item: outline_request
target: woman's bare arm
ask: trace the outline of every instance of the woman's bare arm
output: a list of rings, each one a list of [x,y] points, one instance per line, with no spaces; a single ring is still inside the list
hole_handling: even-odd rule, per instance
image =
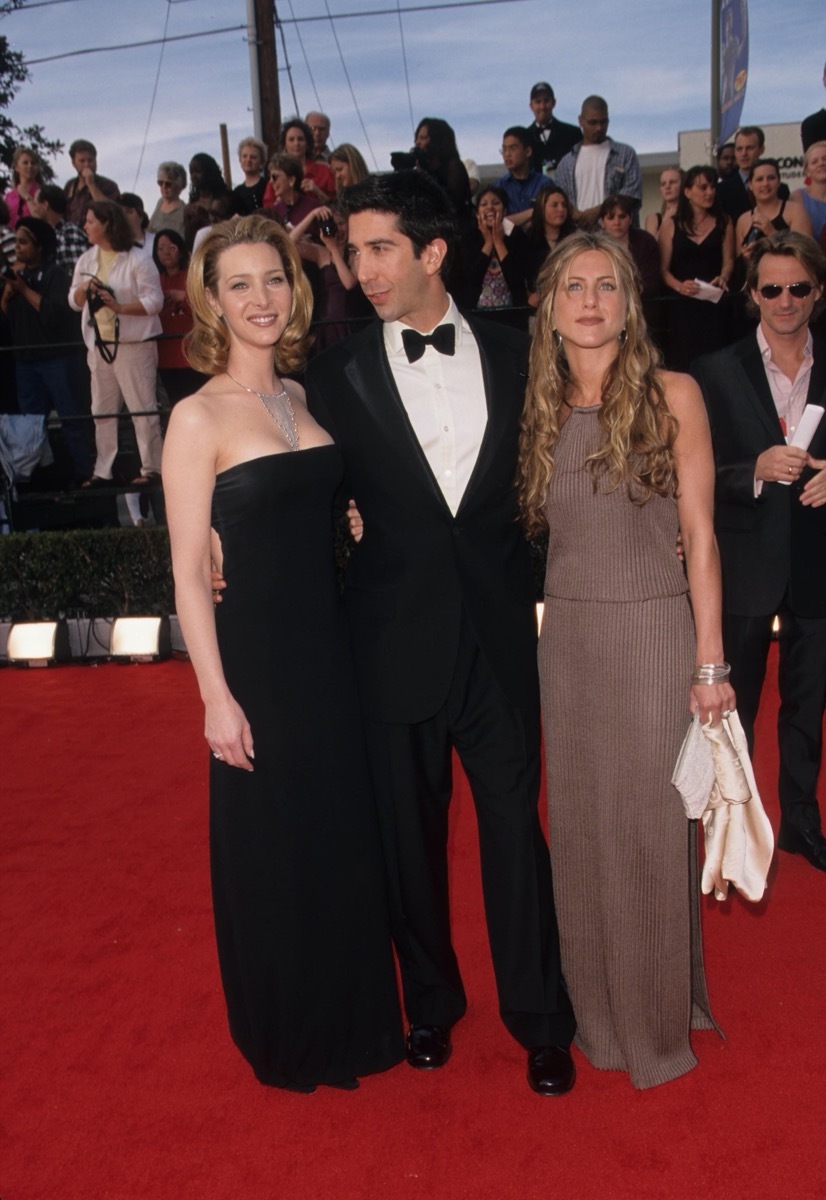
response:
[[[172,556],[177,612],[205,708],[205,736],[211,748],[230,765],[252,771],[253,744],[249,722],[227,687],[218,649],[211,581],[211,507],[215,481],[219,436],[202,400],[197,395],[179,403],[171,414],[163,451],[163,481]]]
[[[722,590],[719,555],[713,525],[715,470],[710,431],[702,396],[696,383],[687,375],[665,373],[667,404],[680,426],[675,445],[675,456],[678,475],[678,512],[697,638],[697,663],[723,663],[722,620]],[[719,721],[721,712],[735,708],[734,692],[728,683],[711,685],[692,685],[690,702],[691,712],[699,709],[702,720]]]

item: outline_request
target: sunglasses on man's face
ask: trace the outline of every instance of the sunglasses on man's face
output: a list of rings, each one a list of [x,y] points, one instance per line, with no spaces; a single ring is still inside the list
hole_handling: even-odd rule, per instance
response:
[[[758,290],[762,297],[768,300],[773,300],[778,298],[784,290],[788,290],[794,298],[803,299],[809,296],[814,289],[814,285],[806,281],[802,281],[785,285],[773,284],[768,284],[761,286]]]

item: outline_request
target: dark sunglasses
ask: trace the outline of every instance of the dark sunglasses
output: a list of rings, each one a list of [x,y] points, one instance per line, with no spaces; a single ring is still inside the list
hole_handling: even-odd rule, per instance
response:
[[[773,300],[779,297],[784,290],[788,290],[794,298],[802,299],[808,297],[814,289],[814,285],[806,281],[802,281],[785,285],[773,284],[768,284],[763,286],[758,289],[759,293],[767,300]]]

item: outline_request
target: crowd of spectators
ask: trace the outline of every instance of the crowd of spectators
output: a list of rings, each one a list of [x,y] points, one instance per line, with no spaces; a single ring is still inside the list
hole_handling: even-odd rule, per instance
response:
[[[276,148],[248,135],[236,147],[241,181],[231,189],[214,156],[198,151],[187,164],[165,161],[157,167],[158,198],[153,206],[99,173],[95,144],[79,138],[68,149],[74,174],[63,187],[43,181],[39,157],[30,147],[18,146],[13,158],[11,187],[0,202],[0,264],[4,272],[2,343],[14,360],[15,389],[5,388],[4,409],[76,417],[91,402],[95,447],[87,423],[64,422],[69,485],[102,486],[114,478],[119,424],[108,416],[126,406],[133,415],[140,470],[131,483],[138,489],[158,480],[160,413],[202,382],[184,357],[183,339],[192,324],[185,293],[189,257],[213,223],[256,212],[284,224],[296,243],[314,292],[316,353],[371,316],[348,258],[346,218],[336,208],[336,193],[370,174],[359,148],[331,140],[331,118],[316,110],[284,121]],[[700,164],[685,172],[676,163],[660,172],[660,209],[641,215],[642,175],[635,148],[609,136],[609,107],[603,96],[587,95],[574,124],[555,118],[556,98],[550,83],[538,82],[529,90],[530,121],[506,127],[501,138],[502,176],[481,184],[475,163],[461,158],[454,130],[444,118],[425,116],[416,127],[413,147],[391,156],[391,168],[424,170],[442,186],[453,204],[458,240],[448,284],[459,306],[495,311],[497,318],[529,329],[546,262],[563,240],[578,228],[601,228],[624,248],[636,266],[652,329],[668,365],[683,370],[696,355],[725,344],[743,330],[745,306],[737,303],[753,244],[774,230],[791,229],[823,241],[826,236],[826,109],[803,121],[804,183],[792,196],[781,182],[777,160],[766,156],[764,131],[748,125],[717,151],[715,165]],[[0,354],[8,378],[9,353]]]

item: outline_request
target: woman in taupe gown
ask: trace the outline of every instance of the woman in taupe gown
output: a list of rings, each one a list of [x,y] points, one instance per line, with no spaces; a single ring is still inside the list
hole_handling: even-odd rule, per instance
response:
[[[577,1043],[595,1067],[627,1071],[634,1086],[644,1088],[675,1078],[695,1065],[689,1030],[712,1027],[702,963],[696,863],[696,826],[690,827],[670,778],[692,710],[716,722],[735,702],[722,659],[720,570],[713,530],[714,468],[709,430],[700,391],[688,376],[662,371],[645,329],[635,268],[622,249],[601,234],[577,234],[568,239],[543,269],[521,443],[520,494],[526,525],[532,533],[548,526],[550,537],[539,660],[547,762],[551,844],[563,969],[578,1021]],[[682,533],[687,578],[677,554],[678,529]]]

